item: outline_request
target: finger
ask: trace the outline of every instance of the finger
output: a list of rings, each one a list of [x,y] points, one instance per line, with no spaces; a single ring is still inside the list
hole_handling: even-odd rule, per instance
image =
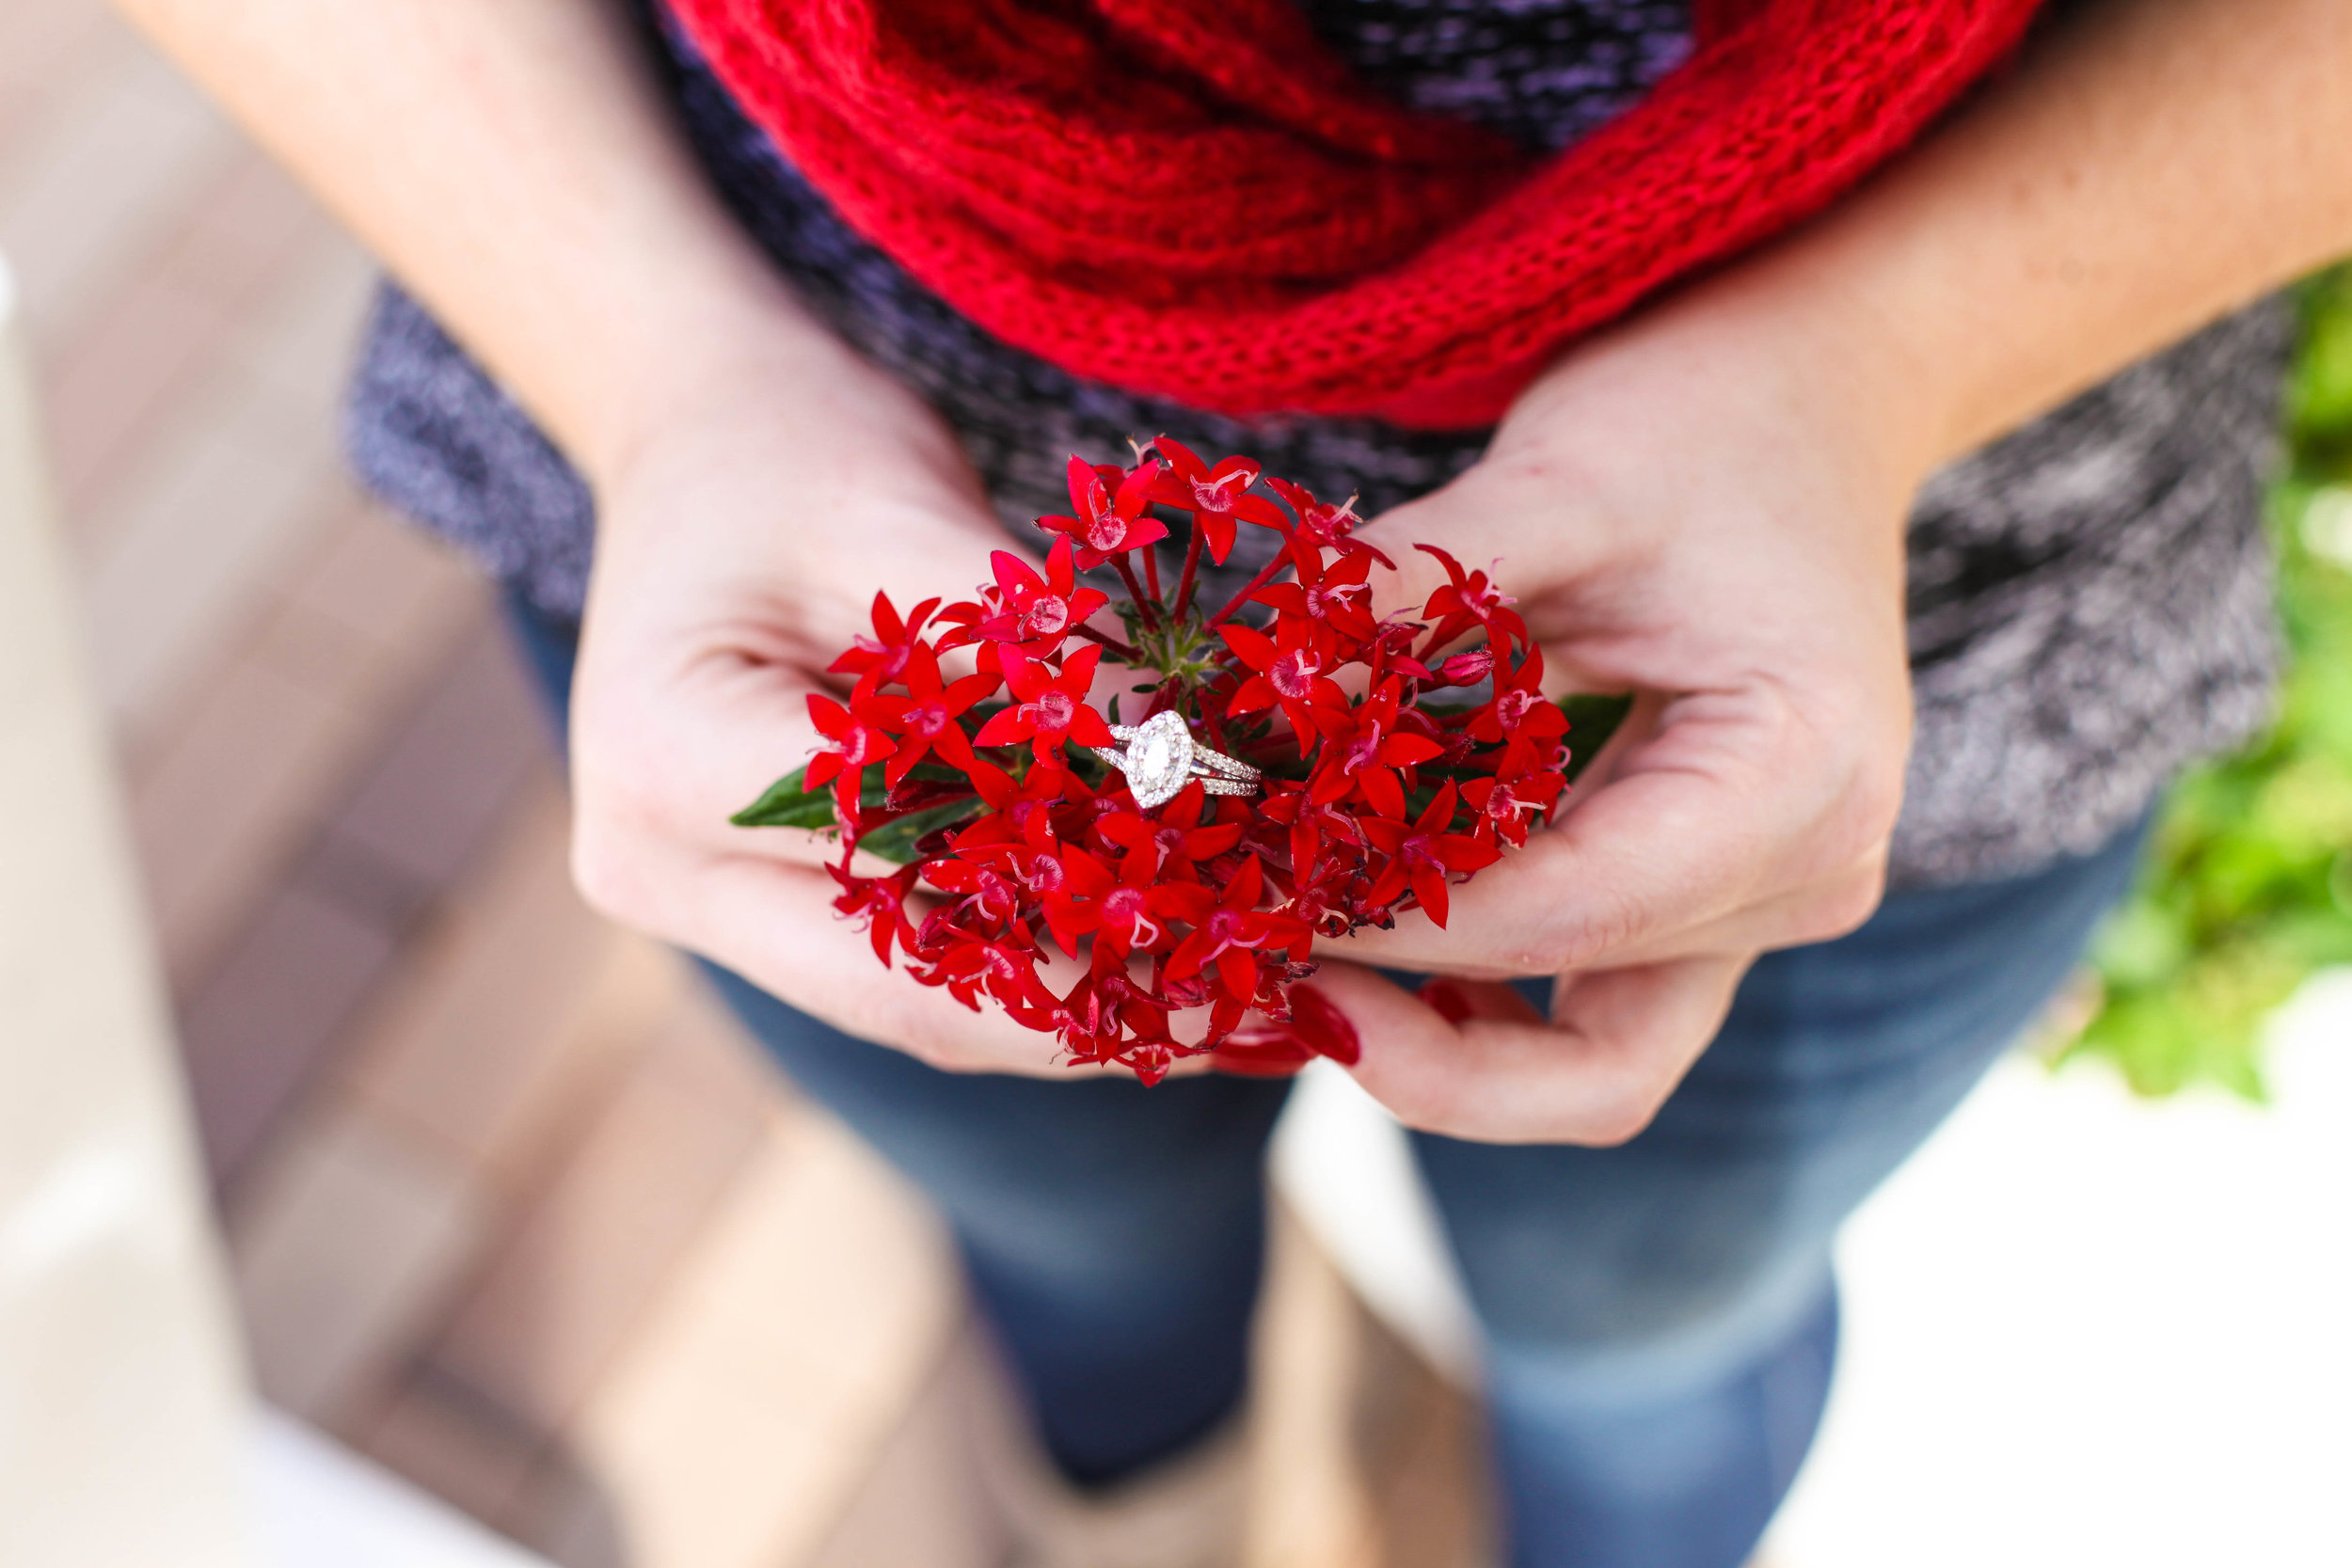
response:
[[[719,854],[746,854],[811,867],[839,858],[838,839],[831,832],[785,828],[744,829],[729,820],[777,782],[831,746],[809,716],[812,693],[846,704],[844,690],[819,681],[804,660],[773,656],[746,637],[734,646],[710,646],[679,669],[616,669],[612,658],[596,665],[600,679],[580,681],[573,732],[574,773],[583,811],[592,816],[610,810],[675,842]],[[1107,713],[1110,695],[1137,686],[1136,672],[1107,658],[1097,668],[1096,706]],[[948,678],[970,673],[971,653],[964,649],[943,662]],[[882,778],[882,764],[869,765],[868,780]]]
[[[750,857],[703,863],[660,879],[665,891],[646,902],[647,918],[632,921],[714,960],[790,1005],[855,1037],[900,1049],[942,1069],[1058,1077],[1106,1070],[1064,1065],[1058,1040],[1017,1022],[986,1000],[975,1012],[944,990],[882,971],[864,929],[835,916],[829,904],[837,889],[824,874]],[[1067,959],[1040,962],[1041,976],[1050,988],[1065,991],[1078,974]]]
[[[860,926],[834,917],[829,904],[835,885],[819,874],[753,859],[708,866],[696,890],[699,921],[713,934],[696,949],[848,1035],[900,1049],[943,1070],[998,1072],[1042,1077],[1128,1075],[1128,1069],[1106,1064],[1071,1064],[1055,1036],[1020,1024],[985,997],[976,1012],[941,987],[925,986],[904,972],[903,959],[884,970]],[[1045,950],[1035,965],[1041,983],[1057,995],[1067,992],[1084,973],[1078,962]],[[1167,1071],[1171,1078],[1212,1071],[1208,1056],[1179,1058]]]
[[[1616,777],[1582,798],[1553,825],[1455,891],[1442,932],[1423,915],[1402,916],[1391,932],[1360,934],[1334,946],[1350,960],[1489,974],[1544,974],[1743,946],[1799,940],[1797,921],[1782,931],[1772,905],[1803,914],[1826,888],[1845,899],[1837,914],[1851,914],[1879,864],[1899,789],[1859,778],[1859,768],[1811,736],[1769,693],[1677,698],[1663,730],[1628,753]]]
[[[825,857],[830,842],[801,830],[744,830],[728,819],[751,804],[775,781],[806,764],[823,740],[809,717],[807,699],[816,683],[801,669],[739,649],[677,656],[679,669],[641,664],[600,652],[592,636],[584,650],[575,691],[571,742],[573,780],[583,824],[723,853],[745,853],[815,865]]]
[[[1773,951],[1836,940],[1862,927],[1877,910],[1885,892],[1884,857],[1880,855],[1853,871],[1810,883],[1697,925],[1659,931],[1612,951],[1592,967],[1619,968],[1727,953]],[[1392,930],[1368,929],[1345,941],[1349,962],[1475,979],[1531,978],[1546,973],[1545,965],[1526,971],[1504,964],[1456,920],[1449,929],[1439,929],[1417,910],[1401,915]]]
[[[1609,542],[1594,519],[1580,515],[1572,527],[1565,514],[1575,503],[1574,495],[1555,485],[1545,486],[1539,515],[1554,525],[1533,536],[1524,525],[1531,513],[1525,497],[1510,494],[1512,487],[1483,462],[1438,490],[1379,515],[1358,531],[1358,536],[1394,562],[1394,571],[1375,570],[1371,578],[1375,613],[1414,612],[1449,577],[1441,562],[1416,546],[1426,543],[1442,548],[1471,571],[1501,562],[1504,577],[1556,582],[1573,578],[1610,558]]]
[[[1721,1026],[1748,957],[1701,958],[1580,976],[1557,997],[1549,1023],[1477,1009],[1458,1022],[1379,975],[1348,964],[1327,964],[1313,982],[1351,1019],[1361,1039],[1361,1058],[1351,1070],[1364,1087],[1408,1126],[1481,1142],[1616,1145],[1645,1127]]]

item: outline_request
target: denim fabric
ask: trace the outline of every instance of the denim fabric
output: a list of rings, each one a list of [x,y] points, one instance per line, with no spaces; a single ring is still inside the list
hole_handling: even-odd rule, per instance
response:
[[[1820,1414],[1836,1337],[1829,1246],[1841,1221],[1944,1119],[2067,977],[2095,921],[2128,887],[2146,831],[2144,821],[2099,850],[2020,879],[1895,894],[1862,929],[1836,942],[1765,956],[1745,977],[1723,1029],[1647,1130],[1619,1148],[1495,1147],[1417,1133],[1416,1147],[1487,1338],[1491,1419],[1518,1567],[1709,1568],[1742,1563],[1794,1476]]]
[[[1826,1396],[1837,1328],[1828,1250],[1838,1224],[1956,1104],[2066,976],[2097,918],[2128,885],[2145,826],[2026,878],[1894,895],[1865,927],[1837,942],[1765,956],[1748,974],[1723,1030],[1650,1127],[1621,1148],[1496,1147],[1418,1133],[1414,1143],[1487,1338],[1488,1403],[1513,1568],[1737,1568],[1752,1551],[1810,1444]],[[803,1090],[830,1107],[932,1197],[957,1238],[979,1306],[1002,1338],[1052,1454],[1081,1483],[1109,1481],[1177,1450],[1216,1424],[1240,1400],[1263,1240],[1263,1153],[1287,1086],[1216,1076],[1163,1084],[951,1075],[830,1029],[734,976],[714,971],[723,995]],[[553,693],[568,682],[570,627],[517,605],[516,621]]]

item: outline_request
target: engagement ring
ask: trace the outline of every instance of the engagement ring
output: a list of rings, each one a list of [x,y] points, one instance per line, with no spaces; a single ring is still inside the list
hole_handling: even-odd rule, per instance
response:
[[[1111,725],[1112,736],[1127,744],[1123,751],[1095,748],[1096,754],[1122,772],[1139,808],[1152,809],[1173,798],[1191,781],[1198,778],[1208,795],[1248,796],[1256,792],[1263,774],[1254,767],[1194,742],[1183,716],[1170,709],[1156,715],[1139,726]]]

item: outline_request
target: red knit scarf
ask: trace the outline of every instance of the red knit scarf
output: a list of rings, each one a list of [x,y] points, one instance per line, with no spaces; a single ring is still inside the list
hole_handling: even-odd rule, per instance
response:
[[[729,90],[850,224],[952,306],[1002,339],[1084,377],[1225,413],[1366,414],[1429,428],[1488,423],[1558,347],[1673,280],[1750,245],[1820,209],[1899,149],[2017,42],[2039,0],[1699,0],[1693,55],[1633,108],[1562,154],[1534,163],[1485,131],[1393,106],[1364,86],[1314,36],[1295,0],[672,0]]]

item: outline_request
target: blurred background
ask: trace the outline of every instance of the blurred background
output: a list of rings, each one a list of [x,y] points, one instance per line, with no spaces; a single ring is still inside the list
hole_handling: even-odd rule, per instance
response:
[[[246,1365],[261,1400],[291,1418],[255,1437],[268,1560],[299,1561],[306,1513],[377,1516],[352,1499],[372,1488],[445,1522],[347,1562],[452,1562],[489,1545],[453,1514],[578,1568],[993,1568],[1003,1543],[957,1452],[951,1412],[976,1371],[955,1282],[929,1219],[889,1176],[747,1049],[671,955],[587,913],[567,884],[560,763],[483,584],[459,562],[369,506],[340,470],[334,412],[373,269],[334,225],[94,0],[11,0],[0,13],[0,227],[84,659],[119,787]],[[2181,792],[2147,883],[2068,1007],[1862,1217],[1849,1247],[1851,1341],[1823,1445],[1767,1553],[1772,1564],[2352,1562],[2352,1526],[2330,1502],[2351,1466],[2352,983],[2317,970],[2352,960],[2352,301],[2341,277],[2312,287],[2295,468],[2279,492],[2286,619],[2301,656],[2276,736]],[[1386,1128],[1339,1083],[1319,1084],[1277,1153],[1288,1203],[1267,1308],[1258,1555],[1297,1568],[1475,1568],[1484,1538],[1462,1320]],[[7,1380],[42,1348],[0,1343],[0,1465],[40,1444]],[[0,1180],[0,1341],[26,1321],[8,1314],[9,1187]],[[43,1045],[10,1023],[0,988],[0,1072]],[[119,1559],[14,1555],[0,1506],[0,1560],[11,1566]]]

